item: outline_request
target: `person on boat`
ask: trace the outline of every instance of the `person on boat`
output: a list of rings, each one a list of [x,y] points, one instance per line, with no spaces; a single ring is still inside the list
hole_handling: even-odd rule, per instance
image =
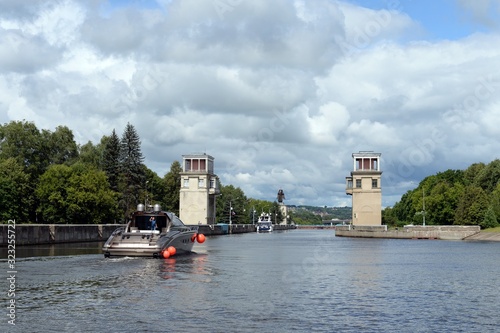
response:
[[[155,230],[156,228],[156,221],[155,217],[151,217],[150,220],[151,226],[151,230]]]

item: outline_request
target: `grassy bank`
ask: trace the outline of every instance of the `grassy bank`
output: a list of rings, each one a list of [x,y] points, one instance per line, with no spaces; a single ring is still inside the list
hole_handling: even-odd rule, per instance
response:
[[[495,228],[489,228],[481,231],[488,232],[495,232],[500,233],[500,226]]]

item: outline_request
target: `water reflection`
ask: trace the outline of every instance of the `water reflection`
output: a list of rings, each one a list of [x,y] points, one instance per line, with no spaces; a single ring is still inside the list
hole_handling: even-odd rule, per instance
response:
[[[16,248],[16,258],[21,258],[45,256],[61,256],[74,255],[97,254],[102,253],[102,247],[105,242],[81,242],[79,243],[51,244],[18,246]],[[7,258],[7,248],[0,248],[1,258]]]
[[[187,278],[195,281],[210,282],[210,278],[204,278],[213,274],[206,266],[207,262],[207,254],[203,253],[202,254],[192,253],[191,254],[174,256],[166,259],[160,259],[159,270],[159,275],[162,279],[183,278]]]
[[[498,332],[498,321],[491,310],[500,300],[499,288],[493,288],[500,273],[500,244],[432,241],[382,240],[335,238],[328,231],[298,231],[287,233],[232,235],[212,238],[199,246],[201,252],[164,259],[119,257],[104,258],[100,250],[101,244],[93,243],[33,247],[17,262],[18,274],[16,300],[20,316],[16,328],[23,332],[82,331],[97,332],[110,327],[112,332],[162,332],[166,331],[193,332],[205,329],[221,332],[421,332]],[[0,294],[0,303],[7,304],[7,293]],[[75,255],[86,249],[93,254]],[[44,256],[51,253],[59,255]]]

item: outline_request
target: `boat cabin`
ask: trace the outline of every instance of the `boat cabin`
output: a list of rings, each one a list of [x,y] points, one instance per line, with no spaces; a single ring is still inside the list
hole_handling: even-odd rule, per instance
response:
[[[163,233],[173,228],[177,230],[181,227],[186,227],[184,224],[175,214],[164,211],[162,211],[160,205],[157,204],[146,211],[144,204],[139,204],[137,207],[137,211],[132,214],[128,227],[129,227],[129,232],[154,231],[157,233]],[[153,227],[152,217],[155,217],[155,224]]]
[[[130,225],[130,231],[137,230],[157,230],[161,231],[167,227],[167,223],[169,219],[166,213],[160,214],[162,213],[146,213],[142,214],[136,213],[132,218]],[[156,221],[155,226],[152,225],[151,217],[154,217]]]

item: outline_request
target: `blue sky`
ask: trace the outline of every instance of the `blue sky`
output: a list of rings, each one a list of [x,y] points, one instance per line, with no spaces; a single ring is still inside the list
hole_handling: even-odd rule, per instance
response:
[[[380,10],[385,9],[395,9],[407,14],[413,19],[421,24],[425,31],[424,39],[428,40],[445,39],[454,40],[466,37],[474,33],[485,33],[498,30],[500,19],[498,1],[482,0],[477,1],[471,0],[458,1],[456,0],[403,0],[399,1],[395,0],[377,0],[373,1],[367,0],[354,0],[349,2],[368,8]]]
[[[141,139],[146,165],[160,176],[169,171],[172,162],[181,160],[183,154],[205,152],[215,157],[215,170],[222,183],[239,187],[251,198],[274,200],[279,188],[286,192],[286,204],[328,206],[350,206],[352,197],[345,195],[345,178],[352,170],[352,153],[369,150],[381,153],[383,206],[390,206],[427,176],[450,169],[464,169],[476,162],[488,163],[499,156],[500,96],[500,57],[499,0],[384,1],[284,0],[141,0],[129,1],[85,0],[29,1],[5,0],[0,3],[0,123],[18,120],[32,121],[41,129],[54,130],[59,124],[71,128],[78,144],[97,143],[114,129],[120,135],[128,122],[134,124]]]

